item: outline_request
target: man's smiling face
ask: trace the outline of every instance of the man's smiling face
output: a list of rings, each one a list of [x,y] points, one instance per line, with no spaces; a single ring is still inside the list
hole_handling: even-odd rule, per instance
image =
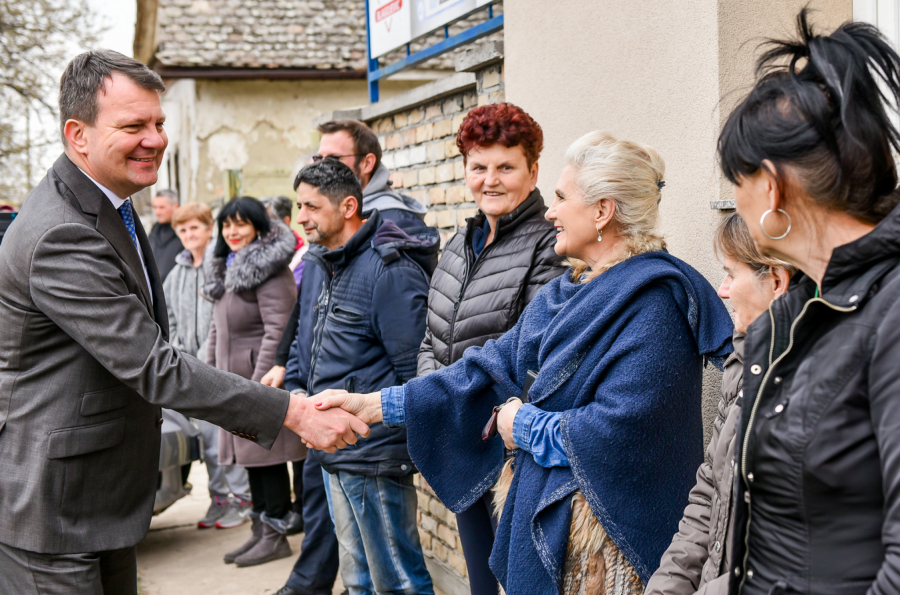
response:
[[[122,74],[114,73],[111,79],[107,79],[98,94],[98,113],[94,124],[85,126],[84,133],[86,143],[81,151],[86,162],[87,173],[123,199],[155,183],[167,143],[167,137],[163,128],[164,116],[157,91],[143,88]]]

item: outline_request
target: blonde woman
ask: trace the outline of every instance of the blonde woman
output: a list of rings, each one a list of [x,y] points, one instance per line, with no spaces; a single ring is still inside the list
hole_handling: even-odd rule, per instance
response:
[[[436,493],[452,511],[464,510],[501,479],[497,497],[503,508],[490,565],[508,595],[571,593],[640,593],[667,546],[682,514],[681,502],[693,484],[694,473],[702,458],[701,379],[704,359],[720,364],[731,350],[732,321],[712,287],[697,271],[664,251],[665,244],[655,231],[664,173],[664,162],[652,148],[594,131],[571,145],[548,217],[557,229],[555,252],[570,259],[570,272],[548,283],[525,309],[517,325],[497,340],[468,350],[457,363],[405,384],[367,395],[331,394],[318,396],[319,409],[340,406],[361,416],[364,421],[407,426],[410,456]],[[491,438],[491,427],[482,428],[499,408],[497,423],[502,440]],[[516,454],[504,470],[504,444]]]

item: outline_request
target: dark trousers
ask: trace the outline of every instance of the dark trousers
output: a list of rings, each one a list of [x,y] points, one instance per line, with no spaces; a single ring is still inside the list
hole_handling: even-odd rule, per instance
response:
[[[12,595],[137,595],[137,580],[136,547],[94,553],[76,554],[41,554],[19,549],[0,543],[0,593]]]
[[[293,471],[293,478],[294,500],[292,507],[293,512],[302,515],[303,509],[303,475],[304,461],[292,461]],[[311,453],[307,456],[313,456]]]
[[[287,582],[287,586],[303,595],[331,595],[337,575],[339,565],[338,542],[330,515],[323,478],[322,468],[314,455],[310,453],[303,465],[303,516],[305,527],[305,536],[301,546],[301,553]]]
[[[461,513],[457,514],[457,522],[459,533],[468,570],[471,595],[498,595],[498,582],[488,564],[493,546],[497,524],[497,520],[493,513],[491,494],[489,490],[482,498],[478,500],[468,509]]]
[[[276,465],[261,467],[248,467],[247,470],[253,504],[253,511],[260,514],[265,512],[267,516],[273,519],[284,519],[291,510],[291,484],[287,464],[283,463]]]

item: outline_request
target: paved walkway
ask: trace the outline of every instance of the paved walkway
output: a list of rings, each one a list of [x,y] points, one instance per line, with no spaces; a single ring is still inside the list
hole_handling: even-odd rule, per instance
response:
[[[222,560],[223,555],[243,543],[250,536],[250,522],[231,530],[196,529],[196,522],[205,514],[210,502],[207,489],[207,475],[205,465],[194,462],[189,480],[194,487],[192,493],[177,502],[152,520],[149,534],[138,547],[138,570],[142,595],[193,595],[200,593],[207,595],[262,595],[274,593],[283,586],[300,551],[303,534],[288,537],[295,556],[253,567],[239,568],[232,564],[226,565]],[[333,593],[340,594],[342,589],[339,576]]]

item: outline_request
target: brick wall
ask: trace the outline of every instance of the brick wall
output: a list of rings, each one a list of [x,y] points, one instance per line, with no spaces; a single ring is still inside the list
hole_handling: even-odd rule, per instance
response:
[[[380,139],[384,153],[383,162],[392,173],[393,188],[418,199],[429,208],[425,223],[440,229],[442,245],[478,210],[465,186],[463,160],[456,146],[456,134],[465,116],[472,107],[505,101],[502,62],[476,73],[477,87],[441,99],[368,122]]]
[[[384,151],[383,162],[392,172],[393,188],[421,200],[428,208],[425,222],[440,229],[442,247],[450,237],[466,225],[466,219],[475,215],[477,208],[465,185],[463,160],[456,146],[456,134],[466,114],[472,107],[505,101],[502,63],[496,63],[476,73],[476,87],[408,109],[374,119],[367,122],[378,135]],[[418,524],[425,555],[456,577],[467,582],[467,572],[454,514],[444,507],[420,474],[415,479],[418,495]],[[449,590],[435,577],[436,584],[444,590]]]

